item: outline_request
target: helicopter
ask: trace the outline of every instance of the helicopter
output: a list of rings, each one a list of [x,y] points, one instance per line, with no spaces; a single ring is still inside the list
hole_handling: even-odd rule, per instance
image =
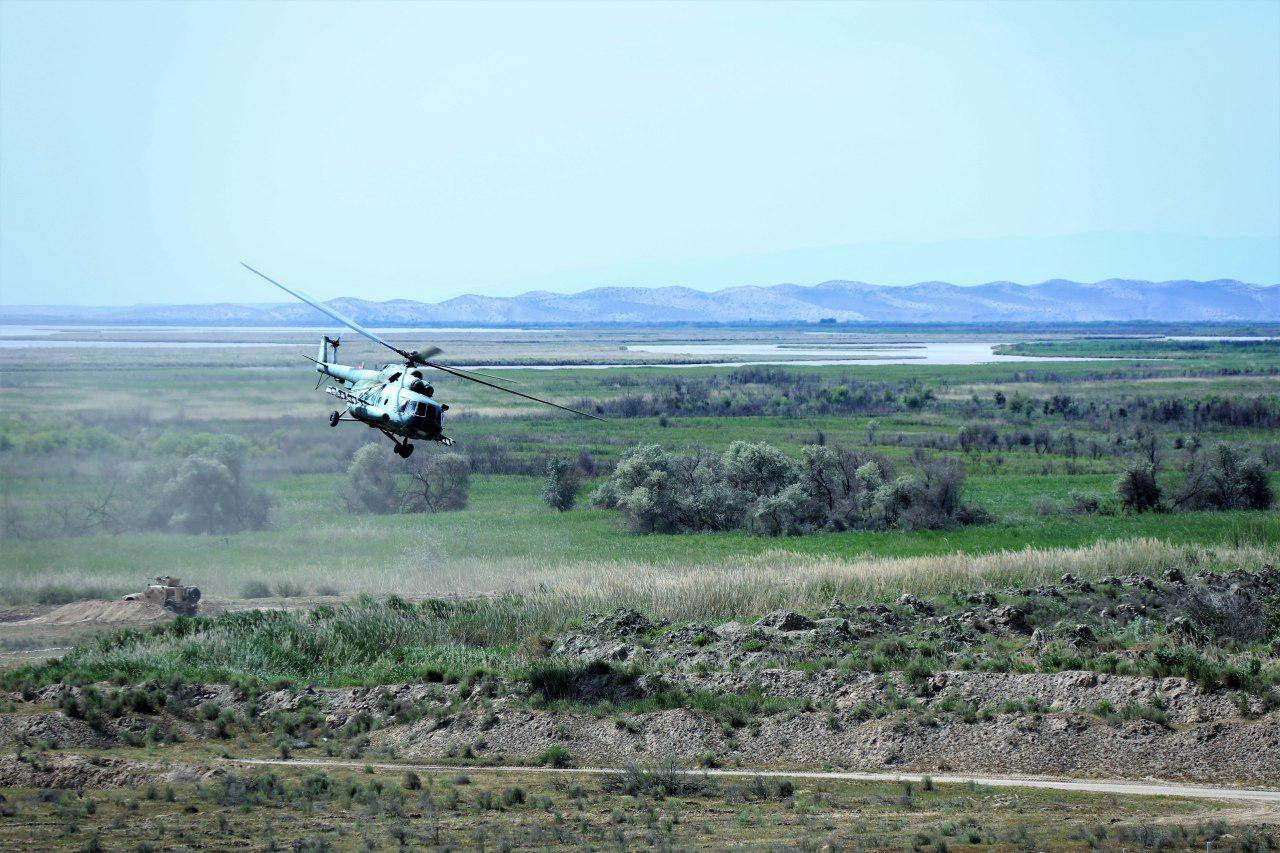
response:
[[[337,363],[341,337],[322,336],[316,358],[310,358],[319,374],[317,389],[327,380],[334,380],[338,385],[325,387],[326,393],[338,399],[345,409],[330,413],[329,426],[334,427],[343,422],[360,422],[382,433],[394,443],[394,453],[407,460],[414,450],[413,440],[432,441],[451,447],[454,440],[443,434],[443,416],[450,406],[434,399],[435,389],[426,379],[423,368],[436,370],[530,400],[596,420],[605,421],[602,417],[555,403],[496,383],[515,384],[514,380],[451,366],[432,360],[443,351],[434,346],[421,351],[408,351],[395,346],[327,305],[279,282],[242,261],[242,266],[294,297],[308,304],[362,336],[396,353],[404,363],[389,363],[377,370]]]

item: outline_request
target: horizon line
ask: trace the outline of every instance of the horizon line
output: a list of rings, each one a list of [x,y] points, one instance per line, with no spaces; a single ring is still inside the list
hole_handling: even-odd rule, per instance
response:
[[[861,285],[879,289],[901,290],[928,285],[943,285],[965,289],[1003,285],[1030,288],[1059,283],[1093,286],[1111,283],[1162,285],[1179,283],[1203,285],[1221,283],[1231,283],[1263,289],[1280,287],[1280,282],[1266,284],[1231,278],[1197,279],[1167,279],[1107,278],[1094,281],[1081,281],[1063,278],[1052,278],[1026,284],[1010,280],[994,280],[972,284],[959,284],[939,279],[930,279],[902,285],[877,284],[860,280],[835,278],[807,284],[784,281],[766,285],[746,284],[704,289],[679,284],[647,285],[606,284],[565,292],[537,289],[528,290],[518,294],[502,296],[488,296],[482,293],[467,292],[433,302],[405,297],[376,300],[350,295],[341,295],[320,301],[355,300],[376,304],[399,302],[434,305],[469,297],[508,301],[541,294],[569,297],[608,289],[655,290],[679,289],[706,294],[715,294],[731,290],[754,289],[764,290],[788,286],[812,289],[831,284]],[[231,305],[244,306],[273,306],[295,304],[291,302],[220,301],[208,302],[143,302],[116,304],[67,303],[6,303],[0,300],[0,310],[48,308],[124,309],[137,308]]]

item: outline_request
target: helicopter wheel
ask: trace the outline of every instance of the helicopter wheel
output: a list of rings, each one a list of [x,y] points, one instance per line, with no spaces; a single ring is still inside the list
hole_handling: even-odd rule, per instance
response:
[[[412,455],[414,448],[413,444],[406,443],[395,445],[394,450],[395,453],[403,458],[407,459]]]
[[[339,412],[335,411],[330,414],[329,419],[329,425],[332,427],[336,427],[339,421],[341,416]]]

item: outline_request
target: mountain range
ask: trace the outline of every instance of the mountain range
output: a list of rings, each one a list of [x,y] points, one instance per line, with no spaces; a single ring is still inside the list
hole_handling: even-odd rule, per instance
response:
[[[834,280],[815,285],[738,286],[710,292],[683,287],[601,287],[569,295],[536,290],[512,297],[464,295],[436,303],[401,300],[377,302],[345,297],[327,303],[361,323],[372,325],[487,325],[623,323],[880,321],[913,322],[1280,321],[1280,285],[1261,286],[1232,280],[1156,282],[1118,279],[1092,283],[1052,280],[1031,286],[1000,281],[971,287],[933,281],[900,287]],[[0,306],[0,323],[87,323],[297,325],[328,324],[316,310],[300,303],[246,304],[220,303],[196,305],[141,305],[124,307]]]

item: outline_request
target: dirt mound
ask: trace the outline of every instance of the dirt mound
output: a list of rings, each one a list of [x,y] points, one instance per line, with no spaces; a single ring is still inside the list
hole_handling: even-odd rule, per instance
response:
[[[480,712],[377,730],[369,736],[374,748],[391,748],[400,759],[438,761],[484,744],[478,757],[503,762],[534,761],[549,748],[560,744],[579,765],[616,765],[624,761],[655,762],[672,759],[687,763],[707,753],[732,763],[739,759],[748,766],[835,767],[883,771],[1005,773],[1052,775],[1074,774],[1274,785],[1280,760],[1280,713],[1251,720],[1220,721],[1180,731],[1141,720],[1106,726],[1073,711],[1037,717],[1007,715],[970,723],[939,718],[925,719],[904,712],[869,720],[818,711],[769,716],[727,733],[711,715],[682,709],[641,713],[627,718],[624,724],[585,713],[514,710],[493,715]]]
[[[10,714],[0,715],[0,748],[11,747],[18,745],[54,744],[61,748],[101,748],[115,745],[115,739],[97,730],[82,720],[71,719],[59,712],[29,714]]]
[[[172,618],[174,614],[162,607],[148,601],[102,601],[95,600],[70,603],[60,607],[42,616],[14,624],[60,624],[150,622],[160,621]]]
[[[173,768],[105,756],[88,757],[69,753],[45,753],[38,756],[0,756],[0,787],[60,789],[89,789],[123,787],[139,787],[151,782],[164,782],[178,777],[191,775],[191,768]]]

